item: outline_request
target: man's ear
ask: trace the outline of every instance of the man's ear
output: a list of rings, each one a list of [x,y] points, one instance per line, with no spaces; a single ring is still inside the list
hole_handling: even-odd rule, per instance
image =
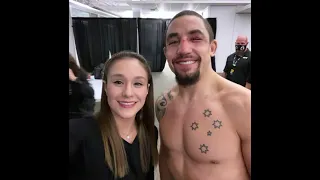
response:
[[[212,40],[210,44],[210,56],[213,57],[215,55],[217,47],[217,41],[216,40]]]
[[[166,53],[167,50],[166,47],[163,47],[164,57],[165,55],[166,61],[167,59],[167,54],[166,56],[167,51]]]

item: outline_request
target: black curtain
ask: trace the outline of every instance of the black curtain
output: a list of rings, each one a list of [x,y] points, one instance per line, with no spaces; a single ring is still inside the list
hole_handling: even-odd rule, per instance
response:
[[[166,28],[166,20],[161,19],[143,18],[138,18],[138,22],[139,42],[139,53],[145,57],[148,61],[152,71],[155,72],[161,72],[164,68],[166,60],[163,49],[164,47],[164,35]]]
[[[109,50],[113,54],[122,50],[128,50],[132,51],[137,52],[137,24],[136,19],[130,18],[87,18],[73,17],[73,27],[77,51],[80,64],[83,68],[89,72],[92,72],[95,67],[104,62],[109,56]]]
[[[207,20],[211,26],[213,31],[214,36],[214,40],[216,38],[216,34],[217,24],[216,18],[207,18]],[[211,58],[211,62],[213,70],[216,71],[216,69],[215,56],[214,56],[212,57]]]

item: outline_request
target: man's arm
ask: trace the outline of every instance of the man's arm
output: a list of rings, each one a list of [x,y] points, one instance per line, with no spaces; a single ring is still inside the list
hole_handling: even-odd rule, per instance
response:
[[[239,116],[238,123],[237,130],[241,140],[241,143],[242,153],[247,170],[250,176],[251,176],[251,93],[247,93],[244,97],[243,99],[241,116]]]
[[[159,122],[160,122],[160,121],[163,117],[166,111],[166,108],[168,103],[167,99],[164,95],[163,93],[162,95],[160,95],[157,99],[155,103],[155,110],[156,116]]]
[[[251,83],[248,82],[247,81],[245,86],[246,88],[251,90]]]
[[[251,90],[251,71],[250,71],[247,79],[245,87]]]
[[[248,70],[248,75],[245,87],[251,90],[251,59],[250,59],[249,63],[248,67],[249,65]]]
[[[228,65],[228,61],[229,55],[228,58],[227,58],[225,66],[222,74],[221,75],[222,77],[226,78],[227,74],[229,70]]]
[[[171,174],[168,167],[167,162],[168,156],[168,152],[165,146],[164,147],[162,140],[160,146],[159,163],[159,167],[160,179],[163,180],[174,180],[174,179]]]

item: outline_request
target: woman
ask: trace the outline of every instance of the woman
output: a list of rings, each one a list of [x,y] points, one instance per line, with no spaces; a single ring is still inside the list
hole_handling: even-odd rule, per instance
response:
[[[94,91],[87,80],[88,73],[81,68],[77,65],[75,60],[69,52],[69,119],[78,118],[88,115],[92,114],[94,112],[95,102],[94,95]]]
[[[106,62],[103,79],[103,86],[100,111],[93,117],[88,117],[69,121],[69,159],[70,163],[69,174],[69,179],[108,180],[118,179],[127,180],[154,180],[154,167],[158,162],[158,154],[157,147],[158,131],[154,124],[154,118],[153,82],[150,69],[145,59],[140,55],[136,53],[123,51],[115,54]]]

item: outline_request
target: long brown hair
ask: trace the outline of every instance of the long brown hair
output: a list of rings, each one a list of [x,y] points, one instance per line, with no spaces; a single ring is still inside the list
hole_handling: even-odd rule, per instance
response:
[[[155,135],[154,122],[155,121],[154,114],[153,81],[150,68],[147,62],[144,57],[136,53],[128,51],[123,51],[113,55],[110,59],[106,61],[104,71],[103,79],[105,82],[102,88],[101,104],[100,110],[96,115],[100,128],[104,145],[105,156],[105,160],[108,166],[114,174],[114,177],[121,178],[125,176],[128,172],[128,166],[126,153],[124,147],[123,141],[118,132],[113,115],[112,115],[110,107],[107,101],[107,96],[104,90],[104,86],[106,86],[108,73],[110,68],[115,61],[128,57],[136,59],[140,61],[142,66],[146,71],[148,75],[148,83],[150,84],[148,92],[145,103],[141,110],[136,114],[135,122],[137,126],[138,133],[137,135],[139,140],[141,165],[143,172],[148,172],[150,164],[156,165],[158,162],[158,157],[157,144]]]
[[[79,77],[81,73],[81,75],[86,75],[88,74],[87,71],[82,68],[83,67],[78,66],[76,61],[74,57],[69,53],[69,67],[73,72],[76,77]]]

